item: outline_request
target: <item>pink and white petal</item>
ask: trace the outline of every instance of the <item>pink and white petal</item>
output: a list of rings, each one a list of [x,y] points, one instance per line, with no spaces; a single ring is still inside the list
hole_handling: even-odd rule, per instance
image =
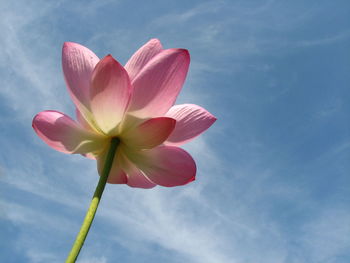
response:
[[[78,153],[83,154],[100,151],[106,145],[106,137],[94,133],[84,129],[77,123],[65,114],[55,111],[42,111],[34,117],[32,125],[36,133],[43,141],[56,150],[66,153]]]
[[[174,103],[183,85],[189,68],[190,58],[188,51],[184,49],[168,49],[161,52],[148,62],[132,82],[134,88],[134,92],[130,104],[129,111],[136,116],[143,117],[152,117],[164,115]]]
[[[119,136],[124,133],[129,131],[135,128],[139,125],[144,122],[150,118],[140,118],[136,116],[132,115],[127,112],[126,113],[122,122],[120,126],[119,124]]]
[[[128,182],[128,186],[137,188],[141,188],[148,189],[152,188],[156,186],[156,184],[152,182],[137,168],[132,172],[128,173],[127,172]]]
[[[129,75],[131,81],[133,80],[142,69],[152,58],[163,50],[162,46],[159,40],[157,39],[151,39],[145,44],[137,51],[136,51],[126,64],[125,67]]]
[[[203,108],[197,105],[191,104],[174,105],[165,115],[165,116],[173,118],[176,120],[176,124],[175,128],[168,138],[165,142],[166,146],[167,145],[179,146],[190,141],[202,133],[210,127],[217,119],[209,112]]]
[[[80,109],[76,108],[76,114],[77,122],[83,127],[88,130],[94,130],[94,127],[90,126],[90,125],[86,120],[82,114],[79,110]]]
[[[121,167],[121,153],[120,149],[118,149],[115,156],[110,172],[108,176],[107,182],[111,184],[125,184],[128,182],[127,177],[125,172]],[[104,151],[96,158],[97,160],[97,168],[100,176],[101,176],[105,165],[105,162],[109,147],[106,147]]]
[[[97,64],[93,72],[90,92],[91,106],[91,110],[97,125],[106,134],[111,134],[122,120],[125,112],[130,100],[132,89],[128,75],[125,69],[110,55],[108,55]]]
[[[76,108],[76,117],[77,121],[81,126],[87,130],[103,135],[103,133],[99,128],[95,121],[93,116],[92,116],[91,112],[86,112],[85,116],[80,112],[78,108]]]
[[[174,119],[166,117],[160,117],[156,118],[153,118],[145,121],[136,127],[132,129],[123,132],[120,136],[124,144],[131,148],[136,149],[150,149],[155,147],[159,145],[165,141],[169,136],[172,132],[175,126],[176,122]]]
[[[71,42],[65,42],[62,49],[62,66],[64,75],[68,90],[75,104],[80,111],[84,114],[89,111],[89,91],[91,76],[95,65],[99,62],[99,58],[89,49],[79,44]]]
[[[195,180],[196,170],[196,164],[190,155],[184,150],[180,148],[172,146],[160,146],[150,150],[146,150],[135,152],[128,152],[129,159],[154,183],[163,186],[169,187],[183,185]]]
[[[122,164],[123,169],[127,174],[127,183],[130,187],[143,188],[147,189],[155,187],[157,185],[152,182],[129,160],[128,159],[124,154],[120,155],[122,161],[121,166]]]

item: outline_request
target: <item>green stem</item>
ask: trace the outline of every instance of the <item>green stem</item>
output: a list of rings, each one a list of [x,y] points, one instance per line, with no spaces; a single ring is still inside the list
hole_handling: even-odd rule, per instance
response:
[[[97,186],[95,191],[91,202],[80,230],[78,234],[71,250],[66,260],[66,263],[74,263],[76,260],[83,245],[93,220],[101,198],[103,192],[107,181],[108,176],[112,166],[114,157],[118,146],[120,141],[117,137],[112,138],[110,147],[106,158],[104,167]]]

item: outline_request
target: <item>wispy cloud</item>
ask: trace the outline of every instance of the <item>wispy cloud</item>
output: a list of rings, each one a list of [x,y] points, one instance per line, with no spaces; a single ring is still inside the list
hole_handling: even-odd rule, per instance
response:
[[[301,47],[307,47],[320,46],[333,44],[338,42],[343,41],[350,38],[350,31],[348,30],[342,32],[333,34],[330,36],[322,38],[307,40],[301,40],[296,43],[296,46]]]
[[[17,113],[17,118],[21,119],[26,121],[32,117],[33,113],[44,107],[54,107],[60,110],[67,108],[67,104],[63,101],[56,98],[64,98],[64,82],[61,76],[61,68],[58,62],[60,58],[60,44],[54,44],[53,39],[49,37],[45,28],[36,25],[46,19],[60,5],[60,1],[53,3],[48,3],[44,1],[39,1],[26,4],[3,2],[1,5],[2,10],[0,20],[0,29],[4,36],[0,41],[2,47],[0,51],[0,60],[2,65],[0,94],[6,102],[6,106]],[[53,47],[57,45],[57,48],[53,52]]]
[[[350,215],[345,207],[325,207],[321,213],[317,217],[312,219],[309,223],[304,226],[304,234],[301,235],[300,239],[302,243],[301,247],[309,252],[309,256],[316,262],[336,262],[344,257],[344,260],[350,248],[350,226],[348,222],[350,221]],[[333,256],[338,254],[338,258]]]

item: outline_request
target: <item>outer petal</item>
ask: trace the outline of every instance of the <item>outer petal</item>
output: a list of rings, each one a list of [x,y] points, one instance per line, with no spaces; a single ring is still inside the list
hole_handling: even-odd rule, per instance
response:
[[[107,182],[113,184],[126,184],[128,180],[127,179],[126,173],[124,171],[121,167],[121,160],[122,162],[121,156],[122,154],[120,148],[118,148],[117,152],[114,159],[110,172],[108,177]],[[97,166],[99,174],[101,175],[104,167],[107,154],[109,150],[107,146],[104,151],[97,157]]]
[[[35,131],[41,139],[54,149],[66,153],[78,153],[83,154],[101,151],[106,144],[106,139],[105,137],[86,130],[70,118],[62,113],[55,111],[42,111],[34,117],[32,125]]]
[[[174,103],[181,89],[186,77],[189,65],[190,59],[188,51],[184,49],[169,49],[161,52],[157,55],[143,67],[142,71],[135,78],[132,83],[134,90],[129,109],[135,115],[141,117],[163,116]]]
[[[197,105],[191,104],[174,105],[166,114],[166,116],[176,119],[176,125],[174,130],[168,138],[164,144],[178,146],[190,141],[202,133],[210,127],[216,120],[216,119],[213,115],[203,108]]]
[[[134,167],[135,168],[127,173],[128,183],[127,181],[128,186],[137,188],[141,188],[148,189],[152,188],[156,186],[156,184],[149,180],[138,168],[134,166]]]
[[[90,94],[91,102],[91,109],[97,124],[104,133],[109,134],[113,132],[113,131],[122,120],[130,99],[132,89],[128,75],[126,71],[112,56],[108,55],[97,64],[93,73],[92,78]]]
[[[89,110],[89,93],[90,81],[93,70],[99,59],[92,51],[85,47],[76,43],[69,42],[65,42],[63,46],[62,53],[62,66],[65,79],[67,84],[68,90],[71,96],[73,101],[79,110],[85,115]]]
[[[189,154],[181,148],[170,146],[162,146],[149,150],[145,150],[137,152],[127,152],[128,156],[133,163],[154,183],[164,186],[169,187],[183,185],[195,180],[196,168],[195,162]]]
[[[167,139],[174,129],[176,122],[174,119],[166,117],[160,117],[154,118],[145,121],[133,129],[129,130],[123,132],[120,137],[124,144],[131,148],[136,149],[134,148],[141,149],[150,149],[155,147],[161,144]]]
[[[142,69],[152,58],[163,50],[160,41],[157,39],[151,39],[137,51],[136,51],[126,64],[125,67],[128,73],[131,80],[133,80]]]
[[[127,183],[130,187],[145,188],[147,189],[155,187],[157,185],[152,182],[129,160],[128,159],[124,154],[120,155],[122,161],[121,166],[122,164],[123,169],[127,174]]]

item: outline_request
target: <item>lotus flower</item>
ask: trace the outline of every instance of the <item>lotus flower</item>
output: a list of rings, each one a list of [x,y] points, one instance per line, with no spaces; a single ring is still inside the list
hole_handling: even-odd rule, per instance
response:
[[[80,154],[97,160],[100,175],[104,164],[111,139],[117,137],[120,141],[107,182],[114,184],[126,184],[132,187],[149,188],[159,185],[168,187],[182,185],[195,180],[196,168],[194,160],[186,151],[178,147],[185,143],[190,141],[210,127],[215,122],[216,118],[202,107],[191,104],[173,105],[184,83],[190,63],[190,57],[188,51],[184,49],[163,49],[159,40],[152,39],[138,50],[129,60],[124,67],[109,54],[100,60],[92,51],[85,47],[76,43],[68,42],[64,43],[62,54],[62,61],[63,71],[68,90],[75,105],[77,121],[64,114],[57,111],[42,111],[33,118],[33,128],[41,139],[51,147],[62,152],[72,154]]]

